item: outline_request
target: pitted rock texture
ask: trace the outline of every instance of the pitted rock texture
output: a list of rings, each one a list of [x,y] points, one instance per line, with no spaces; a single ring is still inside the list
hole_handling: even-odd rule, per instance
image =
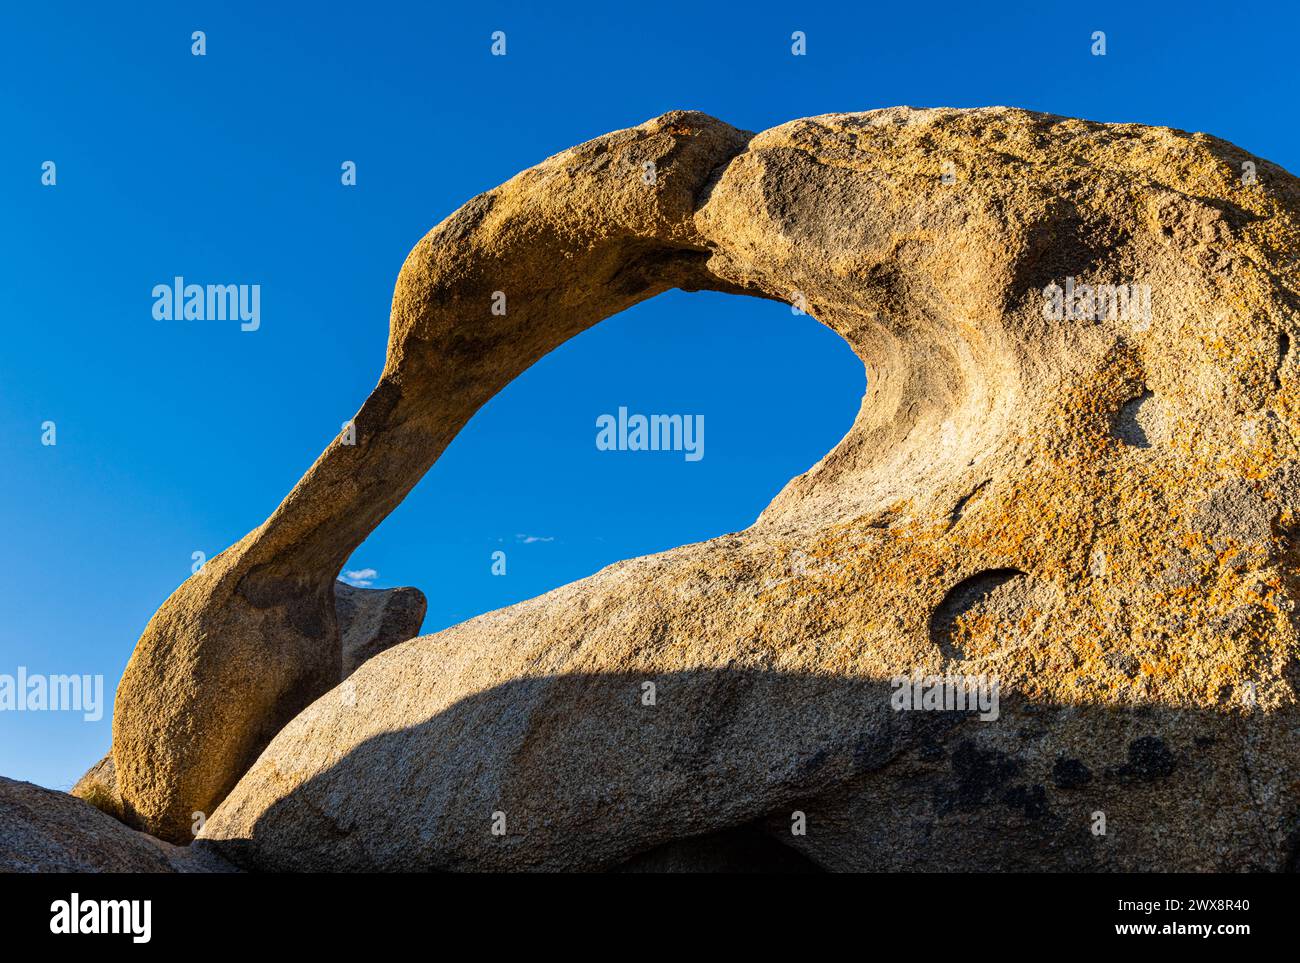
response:
[[[31,784],[0,777],[0,872],[61,872],[65,873],[134,872],[162,873],[230,872],[235,870],[213,852],[175,846],[131,829],[78,798]]]
[[[331,445],[267,524],[220,558],[210,581],[181,589],[146,632],[118,696],[115,751],[127,806],[164,822],[200,798],[192,768],[213,774],[202,790],[215,799],[314,686],[271,674],[226,745],[201,718],[207,673],[231,683],[328,635],[319,588],[487,398],[549,350],[605,317],[671,286],[746,293],[798,304],[844,337],[867,366],[868,390],[852,430],[817,466],[791,482],[748,531],[617,564],[571,586],[382,652],[283,727],[206,824],[200,839],[244,867],[270,869],[608,869],[670,843],[764,821],[775,837],[825,868],[1245,869],[1285,867],[1300,823],[1296,688],[1297,369],[1290,350],[1300,306],[1300,183],[1280,168],[1210,136],[1132,125],[1105,125],[1008,109],[895,110],[813,117],[750,136],[700,114],[678,113],[574,147],[466,204],[416,245],[397,280],[385,373],[357,418],[358,446]],[[994,676],[1001,712],[988,722],[958,711],[895,711],[894,677]],[[227,667],[203,642],[221,631],[247,641],[245,661]],[[982,573],[1011,573],[1014,580],[956,592]],[[511,291],[508,318],[489,313],[494,290]],[[1241,183],[1243,161],[1256,162],[1260,183]],[[791,834],[792,811],[807,815],[807,835]]]

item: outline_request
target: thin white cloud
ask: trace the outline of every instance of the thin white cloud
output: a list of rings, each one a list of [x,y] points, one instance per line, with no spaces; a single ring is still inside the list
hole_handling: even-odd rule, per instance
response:
[[[541,542],[545,543],[555,541],[554,537],[529,535],[518,533],[515,539],[524,544],[531,544]]]
[[[340,576],[340,580],[355,587],[370,587],[379,574],[374,568],[366,568],[352,571],[346,571]]]

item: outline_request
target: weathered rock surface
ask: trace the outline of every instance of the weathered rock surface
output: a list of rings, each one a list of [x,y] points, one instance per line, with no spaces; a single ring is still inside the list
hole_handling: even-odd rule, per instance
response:
[[[124,808],[117,785],[116,770],[111,751],[86,772],[70,791],[71,795],[87,802],[103,812],[121,821],[126,821]]]
[[[0,872],[231,872],[235,869],[214,853],[175,846],[133,830],[77,798],[31,784],[0,777]]]
[[[895,109],[801,120],[752,136],[699,114],[675,113],[566,151],[468,203],[417,244],[397,280],[386,369],[357,418],[358,445],[331,445],[268,522],[169,599],[140,643],[118,696],[114,749],[127,809],[152,826],[222,797],[260,745],[287,721],[207,823],[200,838],[240,865],[267,869],[610,869],[671,843],[761,821],[823,868],[1278,869],[1292,861],[1300,818],[1296,691],[1297,364],[1290,347],[1300,331],[1300,183],[1280,168],[1210,136],[1132,125],[1104,125],[1001,108],[969,111]],[[748,531],[613,566],[579,583],[383,652],[293,718],[327,676],[305,667],[335,630],[326,585],[355,545],[388,513],[483,402],[546,352],[610,314],[673,286],[745,293],[796,303],[842,335],[868,366],[868,391],[854,426],[832,453],[786,487]],[[896,711],[893,677],[994,676],[1002,688],[996,720],[957,711]],[[496,290],[509,294],[509,316],[490,313]],[[1243,183],[1243,162],[1255,163],[1259,182]]]
[[[359,588],[339,581],[335,586],[335,606],[340,635],[341,669],[344,678],[351,675],[361,664],[378,653],[417,635],[427,610],[427,600],[419,589],[408,587],[385,589]]]
[[[335,583],[335,608],[340,640],[341,678],[346,678],[360,665],[375,654],[413,637],[418,633],[427,609],[427,600],[420,590],[410,587],[386,589],[360,588],[340,581]],[[118,787],[116,768],[111,751],[91,768],[72,788],[71,795],[81,798],[117,819],[127,821],[126,811]],[[174,839],[182,838],[181,834],[172,833]]]

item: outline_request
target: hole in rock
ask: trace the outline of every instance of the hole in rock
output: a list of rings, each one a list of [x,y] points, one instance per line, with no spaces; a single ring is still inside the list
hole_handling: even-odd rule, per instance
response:
[[[1117,414],[1112,434],[1128,446],[1145,449],[1152,447],[1152,438],[1158,434],[1160,414],[1152,392],[1147,389],[1138,396],[1122,404]]]
[[[970,621],[981,616],[991,616],[1001,622],[1016,622],[1021,614],[1027,601],[1027,578],[1025,572],[1012,568],[1002,568],[982,571],[963,580],[950,589],[931,615],[929,630],[930,639],[948,659],[960,660],[967,657],[961,645],[959,628],[964,621]]]
[[[413,491],[355,553],[344,569],[377,571],[376,587],[413,584],[428,596],[425,634],[563,586],[615,563],[746,529],[790,480],[813,466],[838,444],[855,422],[867,386],[864,364],[840,335],[808,315],[792,315],[789,305],[730,294],[670,291],[632,307],[575,336],[525,370],[478,411]],[[635,416],[677,416],[703,428],[677,450],[634,450],[622,444],[621,425]],[[614,448],[598,447],[598,418],[612,419]]]

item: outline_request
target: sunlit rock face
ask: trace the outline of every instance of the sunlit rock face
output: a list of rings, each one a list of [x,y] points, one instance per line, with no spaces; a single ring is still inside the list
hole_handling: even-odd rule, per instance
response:
[[[180,588],[149,624],[118,692],[113,750],[127,816],[164,836],[189,827],[191,811],[213,812],[199,838],[242,866],[269,869],[607,869],[676,842],[755,825],[825,869],[1280,869],[1289,863],[1300,827],[1295,600],[1297,365],[1290,349],[1300,317],[1300,184],[1283,170],[1218,139],[1160,128],[1098,124],[1001,108],[968,111],[895,109],[799,120],[754,136],[697,113],[677,112],[565,151],[471,201],[428,234],[407,257],[394,294],[387,366],[356,418],[356,444],[333,443],[266,523]],[[820,463],[791,482],[747,531],[612,566],[584,581],[379,653],[340,687],[332,581],[349,554],[406,494],[480,405],[542,355],[605,317],[674,286],[786,300],[840,333],[864,361],[869,387],[852,430]],[[496,291],[509,292],[508,313],[491,311]]]
[[[335,610],[339,645],[340,681],[351,675],[362,663],[382,651],[417,635],[426,613],[427,601],[421,590],[410,587],[383,589],[359,587],[339,581],[334,584]],[[88,770],[72,788],[71,795],[80,798],[120,821],[129,821],[121,794],[112,750]],[[187,835],[183,828],[170,834],[174,841],[185,843],[201,826],[207,812],[196,810]]]

